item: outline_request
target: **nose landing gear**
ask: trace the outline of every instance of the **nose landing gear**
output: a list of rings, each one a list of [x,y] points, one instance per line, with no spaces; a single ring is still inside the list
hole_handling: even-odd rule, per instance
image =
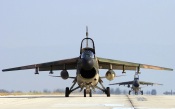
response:
[[[91,88],[88,92],[85,88],[84,90],[84,97],[86,97],[86,93],[90,94],[89,95],[89,97],[92,97],[92,93]]]

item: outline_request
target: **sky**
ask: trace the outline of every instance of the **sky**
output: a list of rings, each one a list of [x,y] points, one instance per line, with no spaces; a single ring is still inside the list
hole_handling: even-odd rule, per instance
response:
[[[96,56],[106,58],[119,60],[153,65],[171,68],[175,69],[175,63],[174,59],[175,53],[175,1],[173,0],[111,0],[109,1],[103,0],[88,1],[82,0],[17,0],[0,0],[0,70],[7,68],[40,63],[53,61],[75,57],[79,56],[80,44],[81,40],[85,37],[86,27],[87,25],[89,29],[89,37],[94,39],[96,50]],[[38,75],[34,75],[34,69],[28,70],[5,72],[0,71],[0,89],[28,91],[33,90],[41,91],[44,89],[54,90],[59,88],[63,89],[72,85],[72,79],[64,80],[60,78],[53,78],[48,76],[50,72],[42,72]],[[175,91],[175,71],[164,71],[141,69],[140,80],[164,84],[161,86],[150,86],[142,88],[146,91],[149,90],[156,89],[159,94],[161,94],[166,91]],[[104,79],[104,85],[107,87],[109,83],[121,82],[133,80],[135,71],[127,71],[125,77],[115,78],[115,80],[111,81]],[[75,76],[76,70],[68,71],[71,76]],[[100,70],[100,75],[104,76],[107,70]],[[122,71],[116,70],[115,71],[117,75],[122,75]],[[60,71],[54,71],[54,75],[60,75]],[[123,86],[119,88],[129,90],[129,89]],[[111,86],[111,88],[116,88],[120,86]]]

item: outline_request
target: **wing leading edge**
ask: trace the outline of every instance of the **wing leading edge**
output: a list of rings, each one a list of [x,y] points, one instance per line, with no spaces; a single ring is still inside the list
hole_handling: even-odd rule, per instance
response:
[[[123,65],[125,68],[125,70],[136,70],[138,67],[148,69],[162,70],[173,71],[173,69],[169,68],[162,67],[150,65],[143,64],[130,62],[123,61],[110,59],[102,58],[98,57],[99,67],[101,69],[109,69],[110,67],[110,65],[112,65],[112,69],[121,70],[123,70]]]
[[[52,70],[65,70],[63,69],[71,70],[76,69],[78,57],[75,58],[67,59],[55,61],[43,63],[30,65],[17,67],[5,69],[2,70],[3,72],[8,71],[23,70],[27,69],[31,69],[38,68],[40,72],[41,71],[49,71],[52,67]]]
[[[62,70],[66,68],[67,70],[71,70],[76,69],[77,63],[77,61],[79,57],[74,58],[55,61],[43,63],[30,65],[17,67],[5,69],[2,70],[3,72],[8,71],[22,70],[29,69],[39,68],[39,71],[49,71],[51,68],[52,66],[52,70]],[[110,65],[112,65],[112,69],[117,70],[123,70],[123,65],[125,68],[125,70],[136,70],[138,66],[141,68],[151,69],[160,70],[164,70],[173,71],[173,69],[169,68],[162,67],[150,65],[143,64],[130,62],[123,61],[117,60],[108,59],[104,58],[97,57],[99,65],[99,69],[110,69]]]
[[[133,81],[126,81],[128,82],[123,82],[110,84],[108,85],[129,85],[133,84]],[[155,83],[142,81],[139,81],[139,84],[144,85],[162,85],[164,84]]]

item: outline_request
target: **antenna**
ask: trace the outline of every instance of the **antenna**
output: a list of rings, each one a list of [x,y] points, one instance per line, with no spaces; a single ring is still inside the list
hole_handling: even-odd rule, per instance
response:
[[[86,26],[86,38],[88,38],[88,26]],[[88,47],[88,39],[86,39],[86,47]]]

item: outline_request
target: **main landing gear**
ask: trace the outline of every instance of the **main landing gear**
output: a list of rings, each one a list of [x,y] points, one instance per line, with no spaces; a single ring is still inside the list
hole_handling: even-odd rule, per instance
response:
[[[65,97],[69,97],[69,93],[70,95],[69,91],[69,87],[66,87],[65,93]]]
[[[131,91],[130,89],[128,94],[130,95]]]
[[[70,93],[74,91],[79,88],[81,87],[79,86],[78,86],[74,88],[73,88],[75,85],[77,81],[76,78],[73,82],[73,84],[69,90],[69,87],[66,87],[65,93],[65,97],[69,97]]]
[[[110,88],[108,86],[106,89],[106,93],[107,97],[110,97]]]
[[[107,97],[110,97],[110,88],[108,87],[106,88],[103,86],[103,84],[102,85],[103,81],[101,79],[99,79],[99,83],[100,83],[101,87],[95,86],[95,88],[96,88],[102,91],[107,95]],[[102,88],[101,88],[102,87]]]
[[[65,97],[69,97],[70,93],[78,89],[79,88],[81,88],[82,91],[83,87],[79,86],[75,87],[76,88],[73,88],[75,85],[77,81],[76,78],[73,82],[73,84],[70,88],[69,90],[69,87],[66,87],[65,92]],[[96,88],[104,92],[107,96],[108,97],[110,97],[110,88],[109,87],[105,88],[102,83],[103,82],[100,78],[99,80],[99,84],[100,82],[101,87],[97,86],[94,86],[93,89]],[[84,97],[86,97],[86,94],[89,94],[89,97],[92,97],[92,91],[89,87],[88,89],[84,89]]]

